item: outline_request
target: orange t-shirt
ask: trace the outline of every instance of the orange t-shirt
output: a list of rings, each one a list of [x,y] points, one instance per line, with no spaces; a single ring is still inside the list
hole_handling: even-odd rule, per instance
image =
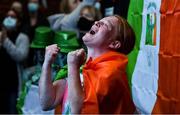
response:
[[[86,63],[83,69],[84,85],[85,98],[83,104],[82,113],[112,113],[110,114],[119,113],[134,113],[135,111],[135,107],[131,98],[131,96],[126,75],[126,66],[128,62],[128,60],[126,56],[122,54],[115,52],[110,51],[97,58],[93,59],[94,60],[91,59]]]

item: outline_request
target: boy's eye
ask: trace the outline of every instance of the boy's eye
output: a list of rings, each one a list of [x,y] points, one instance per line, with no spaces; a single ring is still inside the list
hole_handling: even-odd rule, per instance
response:
[[[108,28],[108,25],[103,22],[100,22],[101,27],[102,26],[106,26],[104,27]]]
[[[104,23],[102,22],[100,22],[100,25],[104,25]]]

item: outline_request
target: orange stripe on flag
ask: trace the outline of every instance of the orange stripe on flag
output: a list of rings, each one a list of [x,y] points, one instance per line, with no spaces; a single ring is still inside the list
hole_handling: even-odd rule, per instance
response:
[[[155,104],[155,106],[153,110],[153,113],[180,113],[180,49],[179,45],[180,41],[180,13],[180,0],[162,0],[161,9],[161,20],[160,43],[159,64],[159,76],[158,87],[157,100]]]

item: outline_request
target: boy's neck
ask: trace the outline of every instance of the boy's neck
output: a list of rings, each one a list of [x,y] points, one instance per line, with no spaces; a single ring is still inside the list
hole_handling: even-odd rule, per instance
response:
[[[90,57],[93,59],[94,59],[109,51],[111,50],[107,49],[95,48],[94,48],[88,48],[87,59],[88,61]]]

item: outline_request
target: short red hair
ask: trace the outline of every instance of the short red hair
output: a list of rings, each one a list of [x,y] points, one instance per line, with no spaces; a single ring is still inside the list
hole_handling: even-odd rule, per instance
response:
[[[118,19],[119,24],[117,28],[118,28],[117,31],[116,41],[117,40],[119,40],[121,44],[121,46],[118,50],[117,48],[117,51],[124,54],[128,54],[133,50],[135,43],[135,34],[132,28],[127,21],[123,18],[117,15],[113,15]]]

